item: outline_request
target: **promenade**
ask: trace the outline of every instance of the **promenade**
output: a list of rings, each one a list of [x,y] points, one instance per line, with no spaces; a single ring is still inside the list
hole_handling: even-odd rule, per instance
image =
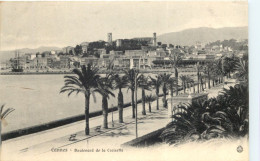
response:
[[[132,118],[132,109],[129,107],[124,109],[124,123],[118,123],[118,113],[117,111],[113,113],[113,124],[112,121],[112,113],[109,113],[108,118],[109,124],[107,129],[96,130],[96,128],[102,124],[103,120],[103,116],[94,117],[90,119],[90,135],[86,136],[84,133],[85,121],[79,121],[71,124],[48,130],[12,139],[4,141],[2,147],[2,160],[27,160],[25,161],[34,160],[65,160],[72,155],[78,158],[84,159],[89,157],[93,160],[100,155],[108,155],[106,156],[114,155],[116,161],[124,154],[136,149],[121,147],[121,145],[136,138],[135,129],[135,119]],[[162,107],[162,100],[160,97],[159,105],[161,110],[156,110],[156,100],[152,104],[152,114],[146,111],[147,115],[141,115],[142,108],[142,104],[138,104],[138,138],[161,128],[165,127],[170,120],[166,109]],[[209,98],[217,96],[219,91],[223,89],[223,85],[219,85],[218,87],[214,87],[207,91],[209,94]],[[235,84],[231,83],[225,86],[225,88]],[[146,103],[146,109],[148,109],[148,105]]]

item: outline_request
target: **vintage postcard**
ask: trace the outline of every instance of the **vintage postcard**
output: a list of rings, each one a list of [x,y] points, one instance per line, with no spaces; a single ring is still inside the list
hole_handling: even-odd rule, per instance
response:
[[[67,160],[112,161],[168,161],[172,160],[195,161],[249,161],[249,103],[248,74],[248,1],[131,1],[127,2],[111,1],[92,1],[78,2],[60,1],[58,2],[0,2],[0,9],[0,120],[0,161],[63,161]]]

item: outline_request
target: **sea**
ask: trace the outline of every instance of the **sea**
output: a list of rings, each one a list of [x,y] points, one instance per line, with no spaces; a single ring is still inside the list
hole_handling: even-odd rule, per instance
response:
[[[57,120],[82,114],[84,114],[84,104],[85,102],[84,95],[80,93],[78,95],[72,94],[69,98],[66,93],[61,94],[59,93],[61,88],[64,84],[64,75],[60,74],[56,75],[0,75],[0,105],[5,104],[5,108],[13,108],[16,110],[9,114],[6,119],[7,125],[2,128],[2,133],[10,132],[11,131],[45,123]],[[99,111],[102,107],[102,98],[100,94],[96,94],[96,103],[92,97],[90,99],[90,112]],[[115,97],[109,97],[108,103],[109,107],[117,106],[117,98],[118,90],[114,90]],[[123,89],[124,99],[124,103],[128,103],[131,102],[131,90]],[[138,90],[138,99],[142,98],[141,97],[141,89]],[[155,94],[154,90],[152,91],[147,91],[146,94]]]

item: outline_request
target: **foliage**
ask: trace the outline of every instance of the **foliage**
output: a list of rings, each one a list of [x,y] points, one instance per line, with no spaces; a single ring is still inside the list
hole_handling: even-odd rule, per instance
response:
[[[168,81],[167,85],[167,89],[170,89],[171,93],[171,96],[173,96],[173,92],[175,88],[176,91],[178,88],[177,82],[176,78],[171,77]]]
[[[238,60],[235,65],[235,69],[238,73],[239,80],[240,79],[241,79],[245,81],[249,80],[248,79],[248,62],[246,60],[240,59],[239,58],[239,62]]]
[[[180,106],[179,109],[182,109],[182,112],[178,112],[173,115],[174,120],[166,126],[166,129],[162,132],[161,137],[166,143],[173,144],[177,144],[189,141],[201,140],[214,138],[229,137],[236,137],[245,136],[248,132],[248,122],[249,118],[248,103],[248,86],[243,84],[238,84],[225,90],[218,97],[209,99],[209,100],[202,102],[196,102],[191,104],[185,105]]]
[[[145,97],[146,99],[145,94],[145,90],[151,90],[150,85],[150,81],[149,83],[148,77],[147,77],[142,74],[137,78],[138,82],[137,80],[137,86],[142,89],[142,108],[143,106],[142,114],[145,115],[146,115],[146,112],[145,105],[146,102]]]
[[[113,74],[109,73],[110,74],[106,74],[106,76],[102,78],[100,78],[99,84],[101,88],[98,88],[97,91],[99,93],[102,95],[102,110],[104,118],[103,124],[103,128],[108,128],[108,123],[107,119],[108,113],[108,100],[110,95],[114,97],[115,97],[114,93],[113,92]]]
[[[186,87],[188,86],[186,86],[189,80],[187,76],[186,75],[182,75],[178,78],[181,80],[183,89],[185,94],[186,91]]]
[[[75,75],[77,76],[64,76],[65,80],[64,81],[65,83],[63,87],[61,88],[60,93],[63,93],[68,92],[68,96],[69,96],[73,93],[79,94],[77,93],[83,93],[85,96],[85,120],[86,124],[85,133],[87,135],[89,135],[89,104],[90,96],[92,95],[95,102],[95,93],[98,92],[104,91],[106,89],[103,89],[100,85],[100,76],[97,74],[98,70],[97,68],[92,68],[90,64],[88,64],[87,68],[83,65],[81,68],[81,70],[77,69],[73,69],[73,73],[77,74]]]
[[[16,109],[13,108],[7,108],[5,111],[4,108],[5,105],[3,104],[0,109],[0,118],[1,120],[5,118],[12,112]]]
[[[97,68],[91,69],[91,65],[89,63],[87,68],[83,65],[81,68],[81,70],[77,69],[73,69],[73,73],[74,73],[78,76],[64,76],[65,80],[64,79],[65,85],[61,88],[60,93],[68,92],[68,96],[75,92],[76,94],[80,93],[87,94],[87,95],[94,94],[100,86],[99,87],[100,76],[97,74],[98,70]]]
[[[1,123],[2,125],[2,121],[4,121],[4,120],[9,114],[15,110],[16,109],[11,108],[7,108],[5,111],[4,108],[5,105],[3,104],[0,108],[0,154],[1,152],[2,138],[1,139],[2,128]],[[1,159],[1,154],[0,156],[0,161]]]
[[[152,102],[158,98],[156,97],[151,94],[146,96],[145,97],[146,104],[147,102],[149,106],[149,112],[151,112],[151,102]]]
[[[114,82],[113,81],[114,85],[115,90],[116,89],[120,89],[120,90],[127,87],[128,83],[128,80],[126,76],[125,75],[123,76],[118,75],[120,74],[116,74],[116,76],[115,74],[113,78]]]
[[[150,95],[146,95],[146,98],[145,96],[147,103],[152,102],[156,100],[156,96],[153,96],[151,93]]]
[[[247,43],[248,45],[248,40],[240,41],[240,42],[234,39],[229,39],[231,40],[227,40],[219,41],[220,40],[213,42],[212,42],[206,45],[206,47],[212,47],[216,45],[218,46],[222,45],[222,47],[230,47],[234,50],[248,50]]]
[[[135,106],[134,96],[135,88],[135,78],[137,78],[138,80],[139,71],[134,69],[130,69],[128,70],[124,70],[124,75],[127,79],[128,85],[127,84],[128,88],[129,91],[129,89],[131,90],[132,106],[132,117],[135,118],[135,110],[134,112]]]
[[[113,85],[114,89],[118,89],[119,90],[118,95],[118,103],[119,119],[119,123],[123,123],[123,111],[124,101],[123,96],[124,98],[122,91],[122,89],[127,87],[128,83],[127,77],[125,76],[121,76],[120,78],[119,74],[115,74],[117,75],[114,75],[113,80]]]
[[[82,46],[78,45],[76,45],[75,50],[74,48],[75,52],[76,55],[81,55],[83,53]]]
[[[159,110],[159,99],[158,101],[159,97],[159,91],[162,84],[162,79],[161,75],[156,75],[155,78],[154,78],[150,76],[149,77],[151,81],[151,85],[154,89],[155,87],[155,90],[157,98],[157,110]]]
[[[107,76],[100,78],[99,83],[100,89],[99,87],[96,91],[102,95],[104,97],[105,97],[109,98],[109,94],[110,95],[114,97],[113,90],[113,75],[110,73],[108,74],[105,75]]]

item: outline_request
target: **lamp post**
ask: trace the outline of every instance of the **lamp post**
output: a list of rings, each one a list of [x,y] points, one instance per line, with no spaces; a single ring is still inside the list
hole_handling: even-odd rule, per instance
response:
[[[138,133],[137,130],[138,132],[137,121],[137,77],[136,70],[134,70],[135,80],[135,113],[136,117],[135,115],[136,130],[136,139],[138,137]]]
[[[222,66],[220,67],[222,68],[223,80],[222,79],[223,83],[223,90],[224,88],[224,76],[225,78],[224,69],[224,58],[222,58],[221,63]]]
[[[114,127],[113,114],[113,103],[112,106],[112,127]]]

